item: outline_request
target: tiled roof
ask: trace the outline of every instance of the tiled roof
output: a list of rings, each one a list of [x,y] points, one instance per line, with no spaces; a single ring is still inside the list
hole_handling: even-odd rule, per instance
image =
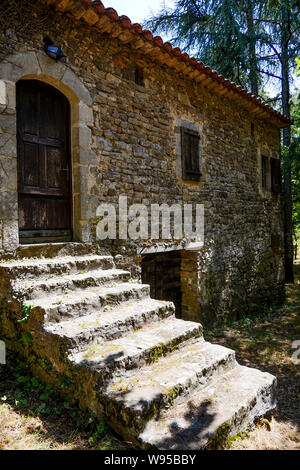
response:
[[[90,25],[98,28],[100,32],[105,32],[124,43],[130,44],[136,49],[149,56],[154,60],[161,64],[165,64],[205,87],[212,90],[214,93],[228,97],[232,100],[238,102],[240,106],[246,109],[257,118],[271,121],[276,127],[285,127],[291,122],[284,115],[269,106],[256,96],[248,92],[240,86],[218,74],[215,70],[191,57],[186,53],[182,53],[179,47],[174,47],[168,42],[164,42],[160,36],[153,36],[152,32],[148,30],[144,30],[140,24],[134,23],[126,16],[119,16],[117,12],[112,8],[105,8],[101,0],[46,0],[46,3],[55,5],[58,10],[71,12],[75,18],[84,20]]]

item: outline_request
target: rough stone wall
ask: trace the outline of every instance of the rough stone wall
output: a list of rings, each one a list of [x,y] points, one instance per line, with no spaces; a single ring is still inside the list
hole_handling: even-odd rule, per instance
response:
[[[15,22],[5,31],[0,33],[1,49],[1,60],[7,61],[17,52],[24,52],[24,60],[28,51],[42,53],[42,38],[47,34],[61,44],[66,55],[65,64],[78,77],[90,94],[92,101],[93,119],[85,136],[86,164],[78,175],[73,167],[73,179],[80,179],[84,170],[88,186],[85,190],[85,204],[88,224],[89,240],[95,240],[97,223],[96,210],[100,202],[117,204],[119,195],[127,195],[129,204],[174,203],[200,203],[205,205],[205,246],[197,253],[183,251],[182,276],[184,285],[189,287],[183,295],[184,318],[209,322],[217,318],[236,317],[245,312],[254,312],[262,302],[267,306],[283,297],[283,231],[280,196],[260,189],[260,158],[262,153],[269,157],[280,157],[280,131],[266,121],[260,121],[228,100],[215,95],[199,85],[155,64],[131,48],[96,32],[84,23],[48,10],[46,24],[28,36]],[[15,136],[10,136],[5,127],[11,111],[9,106],[1,106],[0,139],[1,182],[0,195],[4,190],[11,195],[12,201],[1,197],[0,222],[4,227],[2,231],[3,249],[8,250],[6,217],[11,207],[16,204],[16,159]],[[183,120],[197,126],[200,132],[201,164],[202,177],[200,183],[184,182],[181,177],[180,124]],[[136,257],[138,249],[151,243],[130,240],[103,243],[117,256],[119,266],[128,266],[138,275],[140,257]],[[143,70],[144,86],[137,85],[134,80],[136,66]],[[45,14],[45,10],[33,1],[31,7],[36,17]],[[16,236],[16,221],[12,235]],[[254,136],[250,125],[254,123]],[[12,143],[7,150],[7,141]]]

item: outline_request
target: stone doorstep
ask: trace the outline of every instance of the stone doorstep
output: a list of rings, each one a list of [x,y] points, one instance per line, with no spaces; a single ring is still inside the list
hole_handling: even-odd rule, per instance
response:
[[[144,325],[141,329],[115,340],[107,342],[103,344],[93,344],[84,349],[79,352],[69,354],[68,358],[73,365],[87,367],[101,373],[101,379],[105,382],[107,378],[112,379],[112,375],[118,371],[135,368],[143,365],[148,362],[153,362],[159,358],[175,349],[181,344],[191,340],[191,341],[202,336],[202,326],[199,324],[185,321],[174,318],[168,318],[159,322]]]
[[[128,302],[119,306],[109,306],[101,311],[92,313],[92,314],[57,323],[47,323],[44,328],[46,332],[60,337],[67,341],[70,348],[83,347],[89,343],[96,341],[100,342],[113,340],[133,331],[141,328],[147,323],[163,320],[168,317],[175,317],[175,310],[172,302],[158,301],[148,298],[138,301]]]
[[[25,276],[28,279],[35,279],[39,276],[56,276],[59,274],[74,273],[86,270],[102,269],[105,270],[114,268],[113,256],[91,255],[85,255],[83,256],[70,256],[42,259],[27,259],[11,262],[0,262],[0,272],[5,273],[10,276],[11,279],[15,279],[21,276]]]
[[[150,296],[150,288],[148,285],[127,283],[120,283],[113,287],[103,286],[90,288],[82,290],[77,290],[64,294],[56,295],[58,294],[51,295],[50,293],[45,297],[37,299],[25,301],[25,305],[29,305],[45,312],[45,322],[57,322],[69,318],[74,318],[87,315],[100,310],[104,307],[109,306],[115,306],[127,301],[140,300]]]
[[[158,420],[154,419],[148,422],[144,430],[138,438],[137,442],[142,449],[156,448],[162,450],[198,450],[208,447],[218,448],[231,437],[245,430],[252,425],[256,419],[265,415],[277,406],[274,397],[276,379],[272,375],[238,365],[236,368],[221,376],[209,386],[193,395],[190,400],[174,407],[169,410]]]
[[[100,398],[106,402],[106,412],[108,417],[112,414],[117,414],[124,425],[136,430],[153,416],[159,416],[161,412],[187,399],[190,394],[207,386],[220,375],[236,367],[235,352],[221,346],[210,344],[200,339],[195,343],[186,345],[165,357],[159,358],[158,362],[146,365],[134,371],[129,371],[125,377],[116,377],[105,389],[100,391]]]
[[[81,274],[62,275],[58,277],[44,278],[40,277],[34,280],[26,280],[16,281],[14,285],[14,290],[25,295],[27,299],[30,298],[31,300],[42,297],[48,292],[59,294],[63,294],[69,291],[73,291],[76,289],[82,289],[94,287],[116,282],[119,283],[128,281],[130,278],[130,272],[114,269],[101,270],[94,270]]]
[[[20,259],[25,258],[42,258],[40,257],[49,258],[69,256],[81,256],[94,254],[99,255],[108,255],[107,250],[105,250],[101,247],[97,245],[91,243],[69,242],[54,242],[52,243],[28,244],[20,245],[15,253],[13,254],[14,258]]]

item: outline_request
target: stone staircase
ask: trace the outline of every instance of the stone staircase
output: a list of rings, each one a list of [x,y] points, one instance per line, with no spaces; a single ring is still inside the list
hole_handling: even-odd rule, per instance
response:
[[[2,297],[10,300],[12,308],[1,316],[2,332],[10,345],[28,358],[34,356],[33,371],[53,384],[60,377],[67,377],[71,387],[71,395],[84,407],[94,411],[110,426],[136,447],[144,449],[191,449],[218,448],[230,437],[252,425],[254,421],[274,408],[275,378],[269,374],[237,365],[234,351],[204,341],[200,324],[176,319],[173,303],[150,299],[149,286],[131,282],[130,273],[116,268],[112,256],[80,244],[58,244],[24,247],[18,256],[27,258],[0,263],[0,284]],[[31,344],[21,348],[19,338],[23,330],[30,334]],[[30,311],[27,321],[21,322],[13,317],[22,313]],[[46,370],[36,365],[41,359],[48,364]]]

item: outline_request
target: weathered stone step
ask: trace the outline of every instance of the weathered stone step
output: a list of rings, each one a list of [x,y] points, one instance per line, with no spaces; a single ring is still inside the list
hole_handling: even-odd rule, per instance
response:
[[[105,270],[114,268],[113,256],[91,255],[83,255],[74,257],[70,256],[42,259],[28,259],[9,262],[8,261],[0,263],[0,275],[6,275],[11,279],[20,279],[20,277],[27,280],[48,276],[50,277],[65,274],[79,273],[91,270],[101,269]]]
[[[251,426],[255,420],[275,408],[275,391],[276,379],[272,375],[241,366],[237,367],[219,378],[206,388],[196,394],[188,401],[172,408],[158,420],[154,419],[148,422],[143,432],[139,436],[135,444],[145,449],[154,448],[162,450],[199,450],[205,448],[219,448],[226,440]],[[127,432],[124,428],[123,435]]]
[[[73,292],[68,292],[64,294],[50,294],[46,297],[25,301],[25,305],[30,305],[34,308],[40,309],[45,312],[45,322],[54,322],[87,315],[100,310],[106,306],[115,306],[128,301],[140,300],[150,296],[150,287],[146,285],[134,283],[121,283],[114,286],[110,286],[93,287],[82,290],[78,289]]]
[[[42,297],[49,293],[62,294],[68,291],[73,291],[76,289],[85,289],[118,282],[127,282],[130,278],[130,272],[114,269],[101,270],[94,270],[81,274],[77,274],[62,275],[58,277],[42,278],[42,277],[35,280],[29,280],[25,279],[20,281],[15,282],[14,288],[17,292],[26,296],[26,298],[34,299]]]
[[[10,259],[13,257],[14,259],[33,258],[49,258],[69,256],[81,256],[93,254],[100,255],[105,255],[110,254],[103,247],[95,243],[66,242],[60,242],[56,243],[52,243],[30,244],[20,245],[16,251],[12,254],[2,255],[2,258]]]
[[[49,333],[59,336],[63,342],[68,343],[68,348],[78,348],[96,341],[100,342],[114,340],[128,333],[143,327],[147,323],[159,321],[176,314],[174,306],[171,302],[158,301],[148,298],[140,300],[133,302],[128,302],[118,306],[106,306],[102,311],[93,313],[87,316],[75,318],[57,323],[45,324],[45,330]]]
[[[115,268],[113,258],[98,246],[71,243],[21,247],[13,261],[0,261],[0,289],[3,297],[9,297],[10,306],[4,318],[24,312],[24,304],[32,307],[26,322],[18,325],[32,336],[31,351],[38,358],[49,361],[49,381],[56,381],[58,376],[66,376],[72,386],[72,395],[81,405],[95,412],[125,438],[142,448],[175,449],[199,449],[211,446],[218,447],[221,441],[246,428],[256,418],[263,415],[274,407],[273,396],[275,378],[268,374],[238,366],[233,351],[204,342],[201,324],[175,319],[173,303],[150,299],[150,286],[128,281],[130,274]],[[9,322],[6,333],[10,339],[13,323]],[[40,258],[23,259],[26,255]],[[21,337],[16,329],[16,338]]]
[[[101,395],[101,401],[105,402],[107,416],[118,416],[119,423],[135,432],[140,432],[146,421],[155,415],[157,420],[161,413],[172,406],[185,400],[196,390],[200,390],[208,385],[219,376],[236,367],[235,352],[226,348],[199,340],[198,342],[184,346],[165,357],[160,358],[157,362],[142,367],[122,378],[111,382]]]
[[[174,350],[181,344],[202,336],[202,327],[200,324],[185,321],[174,318],[169,318],[160,322],[152,323],[146,325],[141,329],[115,340],[107,342],[103,344],[95,344],[91,345],[79,352],[69,354],[69,359],[73,365],[83,365],[96,371],[100,374],[103,383],[117,374],[122,374],[125,370],[132,369],[139,367],[147,363],[155,362],[160,357]]]

